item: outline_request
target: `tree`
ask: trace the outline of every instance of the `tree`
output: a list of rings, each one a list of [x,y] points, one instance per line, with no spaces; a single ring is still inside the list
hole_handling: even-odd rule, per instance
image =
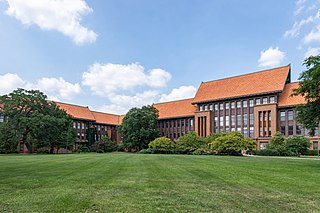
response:
[[[299,157],[301,154],[305,154],[310,146],[310,144],[309,139],[303,136],[292,136],[294,137],[290,137],[287,139],[286,146],[288,150],[294,153]]]
[[[144,148],[148,147],[149,142],[153,140],[159,136],[159,131],[157,127],[158,110],[151,106],[144,106],[141,108],[133,108],[127,113],[118,129],[122,137],[122,142],[125,148],[130,151],[134,150],[137,151]]]
[[[311,56],[304,61],[303,65],[305,65],[307,69],[306,71],[302,72],[299,78],[300,82],[299,83],[299,88],[294,89],[292,95],[296,96],[300,95],[304,97],[306,101],[306,104],[296,106],[297,116],[297,121],[305,127],[310,130],[310,135],[313,136],[315,132],[315,128],[317,128],[319,124],[320,120],[320,61],[320,55],[316,56]]]
[[[62,110],[52,101],[47,101],[47,96],[38,90],[31,90],[17,89],[11,93],[0,97],[0,101],[2,104],[3,115],[9,118],[7,124],[11,130],[15,131],[17,137],[20,143],[27,145],[29,151],[31,151],[31,147],[35,146],[40,147],[49,147],[51,154],[55,148],[58,149],[73,144],[75,140],[75,133],[71,125],[72,123],[72,119],[66,112]]]
[[[286,154],[286,142],[284,137],[281,132],[276,132],[274,136],[272,138],[270,142],[267,146],[267,150],[268,149],[276,150],[280,155],[282,155]]]
[[[19,142],[17,135],[15,131],[11,129],[8,123],[0,123],[0,153],[6,154],[11,153],[13,153],[17,151],[17,146]]]
[[[218,153],[226,154],[231,155],[239,155],[241,150],[251,150],[255,148],[256,148],[256,142],[253,140],[249,138],[244,138],[242,134],[239,132],[233,132],[227,133],[229,132],[222,132],[224,133],[220,133],[218,137],[212,142],[212,149]]]
[[[203,143],[201,139],[196,132],[191,131],[184,135],[179,138],[177,142],[177,147],[181,149],[187,149],[191,151],[195,150],[199,148],[203,145]]]

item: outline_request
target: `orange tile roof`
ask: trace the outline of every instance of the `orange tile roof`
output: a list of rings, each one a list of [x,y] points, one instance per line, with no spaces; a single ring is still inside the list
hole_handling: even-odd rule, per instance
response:
[[[193,105],[192,104],[193,99],[184,99],[186,100],[181,100],[168,102],[162,103],[153,104],[153,108],[154,106],[159,112],[159,119],[169,118],[180,117],[194,116],[195,110],[196,112],[196,107]]]
[[[303,96],[291,96],[292,92],[292,90],[299,87],[299,82],[293,82],[295,83],[286,84],[284,90],[280,95],[279,99],[278,104],[279,107],[288,106],[292,106],[300,104],[302,104],[306,103],[306,102]]]
[[[112,114],[105,113],[93,111],[91,111],[97,123],[107,124],[118,125],[119,125],[120,117],[120,116]]]
[[[90,120],[94,121],[95,119],[93,115],[89,109],[88,107],[80,106],[69,104],[59,102],[55,102],[60,108],[64,110],[70,115],[75,118],[81,119]]]
[[[250,95],[272,92],[278,91],[282,91],[287,78],[290,72],[290,65],[287,66],[266,70],[247,74],[228,78],[207,82],[202,82],[197,92],[193,101],[195,103],[222,99],[229,98],[240,97]]]

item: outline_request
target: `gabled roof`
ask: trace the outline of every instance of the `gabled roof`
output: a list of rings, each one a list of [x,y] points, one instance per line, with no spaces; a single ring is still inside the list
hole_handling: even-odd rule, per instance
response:
[[[299,87],[299,82],[293,82],[295,83],[286,84],[284,90],[280,95],[279,99],[278,104],[279,107],[292,106],[301,104],[305,104],[306,102],[303,96],[291,96],[292,92],[292,90]]]
[[[112,114],[105,113],[93,111],[91,111],[97,123],[107,124],[118,125],[119,125],[120,117],[120,116]]]
[[[93,115],[89,109],[88,107],[81,106],[64,103],[59,102],[55,102],[59,107],[59,108],[64,110],[70,115],[75,118],[87,120],[95,121],[95,119]]]
[[[181,100],[168,102],[153,104],[153,107],[157,109],[159,112],[159,119],[171,118],[178,117],[185,117],[194,116],[194,114],[196,111],[196,107],[193,105],[192,104],[193,99],[184,99],[186,100]]]
[[[228,78],[207,82],[202,82],[194,98],[193,103],[199,103],[203,102],[230,98],[241,97],[249,95],[262,94],[273,92],[281,92],[283,89],[287,79],[290,74],[290,65],[287,66],[266,70],[247,74]]]

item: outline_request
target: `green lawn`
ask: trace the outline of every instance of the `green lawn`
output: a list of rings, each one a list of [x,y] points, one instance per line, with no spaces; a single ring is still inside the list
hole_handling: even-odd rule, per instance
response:
[[[245,157],[207,156],[166,155],[146,155],[113,153],[111,154],[84,154],[62,155],[0,155],[0,212],[213,212],[320,212],[320,160],[277,159]]]

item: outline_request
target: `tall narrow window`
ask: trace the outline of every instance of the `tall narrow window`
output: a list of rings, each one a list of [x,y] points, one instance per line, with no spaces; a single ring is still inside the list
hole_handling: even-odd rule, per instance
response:
[[[230,123],[229,118],[229,116],[228,115],[226,116],[225,117],[226,126],[229,126],[229,121]]]
[[[270,103],[274,103],[275,102],[275,98],[276,97],[272,96],[270,98]]]
[[[266,97],[262,99],[262,103],[265,104],[269,103],[268,102],[268,97],[267,99]]]
[[[285,121],[286,113],[285,111],[281,111],[280,114],[280,121]]]
[[[237,101],[237,108],[241,108],[241,101]]]
[[[236,125],[236,116],[235,115],[231,115],[231,124],[232,126]]]
[[[218,104],[215,104],[214,107],[215,111],[219,110],[218,109]]]
[[[235,102],[231,102],[231,108],[234,109],[235,107]]]
[[[213,105],[211,104],[210,103],[209,108],[212,112],[213,108]]]
[[[254,105],[254,101],[255,100],[251,99],[249,101],[249,107],[253,107]]]
[[[249,115],[250,119],[249,117],[250,121],[249,120],[251,126],[252,125],[254,124],[254,114],[251,114]]]
[[[220,128],[222,128],[224,123],[224,120],[222,115],[220,118]]]
[[[243,103],[243,108],[246,108],[247,106],[247,100],[244,100]]]
[[[288,112],[288,119],[289,121],[293,120],[293,112],[294,111],[290,110]]]
[[[220,110],[223,110],[223,103],[220,103],[220,108],[219,106]]]
[[[261,100],[262,99],[258,98],[256,100],[256,105],[260,105],[261,104]]]
[[[243,124],[246,125],[248,124],[248,115],[247,114],[243,114]]]
[[[227,102],[225,104],[225,109],[229,109],[230,104],[231,103]]]
[[[242,122],[241,115],[237,115],[237,125],[240,126]]]
[[[293,126],[288,126],[288,135],[293,135]]]

